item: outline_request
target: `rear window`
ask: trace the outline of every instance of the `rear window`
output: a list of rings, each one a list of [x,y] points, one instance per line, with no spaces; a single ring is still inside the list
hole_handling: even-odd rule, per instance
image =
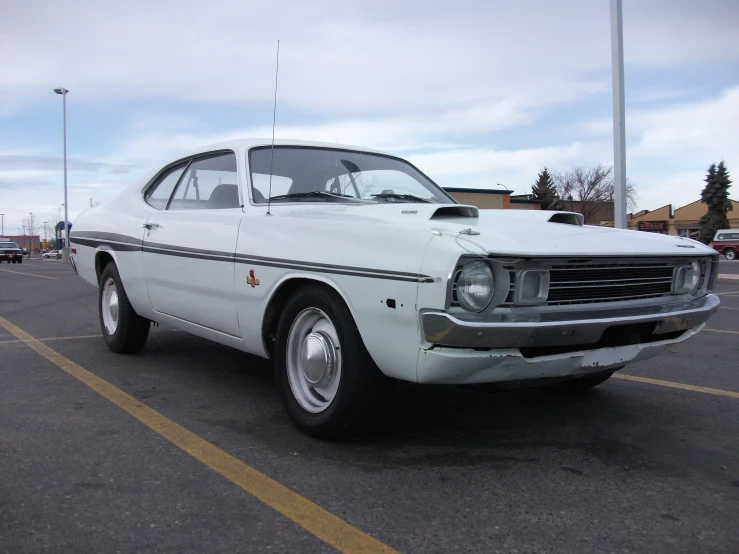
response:
[[[739,239],[739,233],[722,233],[724,234],[719,234],[716,240],[735,240]]]

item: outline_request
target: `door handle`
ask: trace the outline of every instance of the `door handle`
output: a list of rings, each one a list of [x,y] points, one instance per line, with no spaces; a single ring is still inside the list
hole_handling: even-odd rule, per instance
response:
[[[143,227],[148,230],[156,229],[162,226],[156,223],[145,223],[144,222]]]

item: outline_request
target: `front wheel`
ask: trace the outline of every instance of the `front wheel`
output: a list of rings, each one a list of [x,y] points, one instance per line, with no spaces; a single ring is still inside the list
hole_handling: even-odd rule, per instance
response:
[[[390,387],[389,381],[376,366],[366,349],[352,315],[343,300],[335,291],[323,286],[307,285],[295,292],[285,307],[277,328],[274,357],[276,377],[282,402],[289,416],[299,429],[318,438],[331,439],[344,438],[366,429],[374,423],[387,399]]]
[[[17,263],[22,264],[23,260],[23,258],[19,258],[17,262]]]
[[[737,258],[737,252],[735,249],[729,248],[724,251],[724,254],[727,260],[736,260]]]
[[[147,341],[150,327],[150,321],[136,314],[128,299],[115,263],[110,262],[104,269],[100,278],[99,301],[99,316],[102,333],[105,341],[110,350],[117,353],[136,353],[143,349]]]

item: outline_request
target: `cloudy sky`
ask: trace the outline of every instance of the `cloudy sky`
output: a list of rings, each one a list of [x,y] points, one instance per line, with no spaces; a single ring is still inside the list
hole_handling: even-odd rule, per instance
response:
[[[276,39],[281,41],[277,136],[354,144],[379,148],[411,159],[443,186],[495,187],[498,182],[518,193],[528,192],[539,168],[565,169],[577,164],[612,163],[609,0],[521,0],[515,1],[363,0],[266,1],[109,0],[0,0],[0,213],[5,213],[5,234],[15,233],[28,211],[50,220],[63,201],[61,146],[61,99],[51,88],[67,87],[70,220],[93,201],[103,201],[171,156],[198,145],[233,137],[270,136]],[[676,207],[697,199],[707,166],[723,158],[737,180],[739,165],[739,5],[736,0],[624,0],[627,131],[627,176],[638,188],[639,208],[653,209],[670,202]]]

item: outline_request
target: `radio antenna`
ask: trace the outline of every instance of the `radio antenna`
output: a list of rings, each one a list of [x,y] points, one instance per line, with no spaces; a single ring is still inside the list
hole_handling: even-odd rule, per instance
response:
[[[274,154],[275,128],[276,118],[277,89],[278,85],[279,59],[279,38],[277,44],[276,66],[275,79],[273,113],[273,119],[272,138],[271,151],[270,172],[269,183],[268,200],[267,215],[271,215],[270,209],[271,201],[271,193],[272,177]]]

